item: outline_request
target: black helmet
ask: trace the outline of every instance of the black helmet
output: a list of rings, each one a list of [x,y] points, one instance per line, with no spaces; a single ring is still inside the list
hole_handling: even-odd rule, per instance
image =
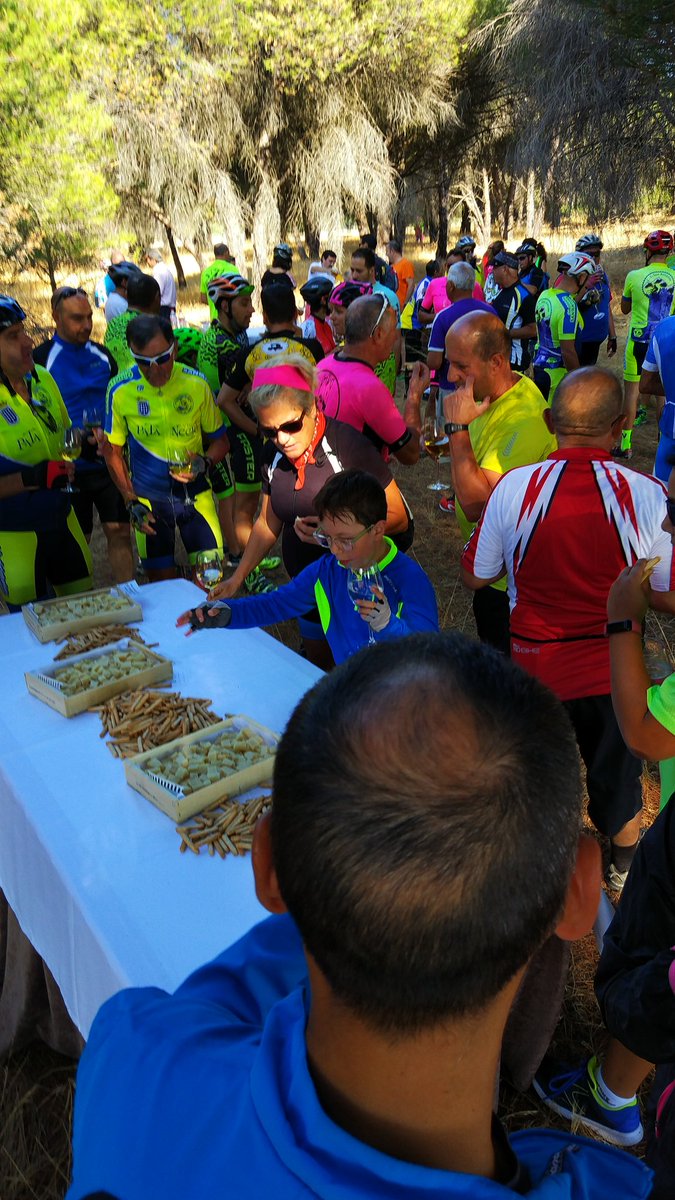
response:
[[[21,322],[26,319],[26,314],[17,301],[5,294],[0,294],[0,333],[13,325]]]
[[[334,281],[325,276],[318,275],[311,278],[299,289],[302,297],[308,304],[318,303],[323,299],[328,297],[334,289]]]
[[[516,255],[526,255],[535,257],[537,254],[537,243],[530,239],[525,239],[517,248],[515,252]]]
[[[123,261],[117,264],[111,264],[108,269],[108,276],[112,279],[116,286],[120,283],[127,281],[133,276],[142,274],[141,269],[134,263],[130,261]]]
[[[293,253],[291,248],[286,242],[282,242],[275,245],[273,251],[274,256],[285,269],[291,269]]]

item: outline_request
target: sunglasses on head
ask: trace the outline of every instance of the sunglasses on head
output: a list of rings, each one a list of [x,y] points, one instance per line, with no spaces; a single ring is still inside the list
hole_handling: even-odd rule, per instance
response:
[[[381,321],[385,313],[390,306],[390,302],[385,294],[381,292],[380,296],[381,306],[380,312],[370,332],[369,337],[373,336]]]
[[[145,366],[160,365],[164,365],[171,359],[174,349],[172,345],[166,351],[154,356],[147,356],[131,352],[134,359],[137,364]]]
[[[82,296],[87,297],[87,293],[82,287],[64,286],[55,293],[52,300],[52,304],[54,308],[62,302],[75,296]]]
[[[306,414],[303,413],[300,417],[283,423],[276,427],[272,426],[268,426],[258,422],[259,432],[262,436],[275,441],[280,433],[293,434],[299,432],[303,425]]]

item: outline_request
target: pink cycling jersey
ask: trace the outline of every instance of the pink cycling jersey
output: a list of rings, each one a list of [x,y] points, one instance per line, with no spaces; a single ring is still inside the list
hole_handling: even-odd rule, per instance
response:
[[[351,358],[345,352],[340,351],[323,359],[317,366],[317,401],[327,416],[351,425],[360,432],[364,432],[383,450],[398,449],[410,439],[408,429],[388,390],[369,365]]]

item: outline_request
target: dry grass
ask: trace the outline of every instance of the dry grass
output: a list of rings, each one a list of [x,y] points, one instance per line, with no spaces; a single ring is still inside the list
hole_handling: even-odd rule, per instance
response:
[[[37,1044],[4,1064],[0,1100],[0,1195],[3,1200],[62,1200],[69,1171],[69,1140],[74,1074],[73,1064]],[[456,522],[438,511],[437,495],[426,488],[435,476],[435,466],[427,459],[414,468],[396,468],[396,473],[416,516],[416,537],[412,553],[427,572],[436,588],[442,629],[456,629],[474,636],[470,599],[459,583],[458,564],[462,541]],[[602,1046],[603,1036],[592,985],[598,953],[591,935],[574,947],[573,963],[562,1017],[553,1043],[557,1055],[572,1061]],[[608,248],[603,258],[613,284],[619,353],[606,363],[621,377],[626,320],[618,311],[618,299],[626,272],[642,262],[637,249],[647,228],[662,226],[663,218],[651,217],[639,224],[601,230]],[[505,1086],[502,1093],[502,1112],[511,1128],[555,1123],[555,1117],[530,1094],[522,1096]],[[46,330],[50,327],[47,290],[35,281],[25,280],[12,289],[38,326]],[[651,470],[657,437],[653,413],[648,424],[635,432],[633,466],[644,471]],[[179,297],[185,317],[198,325],[206,314],[199,302],[198,276],[192,263],[188,290]],[[658,782],[653,768],[645,772],[645,824],[652,821],[658,808]],[[649,624],[649,638],[671,647],[675,640],[673,621],[652,617]],[[568,250],[582,229],[558,230],[547,242],[552,264],[558,251]],[[100,531],[94,540],[97,585],[109,580]],[[430,246],[406,248],[421,278],[424,263],[432,256]],[[298,644],[291,625],[283,625],[270,631],[295,649]],[[95,336],[101,338],[104,331],[102,315],[95,313]],[[298,264],[301,280],[306,274],[307,264]],[[521,231],[511,237],[509,245],[515,245]],[[441,466],[442,477],[447,478],[448,466]]]

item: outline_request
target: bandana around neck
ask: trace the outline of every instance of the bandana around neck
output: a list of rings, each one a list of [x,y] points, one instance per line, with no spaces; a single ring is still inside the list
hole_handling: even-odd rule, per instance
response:
[[[315,463],[315,451],[324,434],[326,426],[326,421],[325,414],[321,411],[317,410],[314,429],[311,442],[309,446],[298,459],[292,460],[297,476],[294,487],[294,491],[299,491],[304,487],[306,466]]]

